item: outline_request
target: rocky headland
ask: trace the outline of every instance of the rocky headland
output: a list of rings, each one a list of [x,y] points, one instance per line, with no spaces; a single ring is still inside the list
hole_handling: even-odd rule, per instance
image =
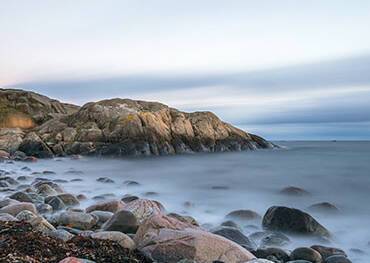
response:
[[[222,121],[214,114],[210,112],[200,112],[186,113],[157,102],[150,102],[125,99],[113,99],[87,103],[81,107],[60,102],[32,92],[10,89],[0,89],[0,149],[6,151],[1,154],[5,157],[6,153],[17,157],[32,156],[40,158],[81,154],[81,155],[89,155],[132,156],[164,155],[198,152],[218,152],[251,150],[263,148],[274,148],[273,144],[254,134],[250,134]]]

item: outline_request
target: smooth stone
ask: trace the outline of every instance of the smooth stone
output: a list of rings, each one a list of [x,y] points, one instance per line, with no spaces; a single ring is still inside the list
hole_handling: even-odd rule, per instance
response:
[[[58,183],[68,183],[69,181],[68,180],[60,179],[54,179],[53,182]]]
[[[105,231],[119,231],[125,233],[136,233],[137,230],[139,225],[136,217],[132,212],[124,210],[119,210],[121,211],[116,212],[111,218],[102,225],[102,229]]]
[[[18,219],[11,215],[7,213],[0,213],[0,221],[3,222],[14,221],[18,221]]]
[[[18,185],[19,183],[14,178],[7,176],[3,177],[0,177],[0,182],[5,182],[9,184],[10,185]]]
[[[240,226],[238,224],[231,220],[226,221],[222,222],[220,226],[230,227],[241,230]]]
[[[52,196],[50,199],[46,199],[45,202],[52,207],[54,211],[64,210],[66,207],[64,203],[60,198],[56,196]]]
[[[121,201],[125,202],[123,203],[128,203],[133,201],[139,199],[139,197],[130,195],[125,195],[122,199],[121,197]]]
[[[236,243],[245,248],[249,251],[254,251],[257,247],[255,243],[252,241],[240,231],[238,229],[230,227],[221,227],[211,231],[214,234],[222,236]]]
[[[90,214],[79,212],[65,211],[67,212],[62,212],[57,218],[56,220],[59,225],[66,226],[83,230],[89,230],[91,229],[96,225],[98,221],[97,217],[94,216]]]
[[[297,209],[280,206],[273,206],[268,209],[263,218],[262,224],[265,229],[275,231],[279,231],[291,233],[295,234],[308,235],[321,236],[330,237],[330,232],[310,215],[302,211]]]
[[[282,194],[292,196],[306,196],[310,195],[310,193],[303,189],[298,187],[293,186],[289,186],[289,187],[284,188],[279,192]]]
[[[75,235],[63,229],[57,229],[52,231],[51,231],[46,234],[50,237],[51,237],[59,239],[65,242],[66,242],[74,237]]]
[[[17,192],[9,196],[9,198],[16,200],[20,202],[28,202],[32,203],[33,201],[31,197],[30,198],[29,194],[22,192]]]
[[[21,176],[17,177],[17,180],[20,181],[25,181],[30,180],[33,178],[30,176]]]
[[[329,247],[320,245],[315,245],[310,247],[320,253],[322,257],[324,260],[329,257],[335,255],[341,255],[347,257],[346,253],[342,250],[338,248]]]
[[[110,201],[106,201],[95,204],[90,206],[86,208],[86,212],[88,213],[97,210],[102,211],[106,211],[114,213],[118,211],[123,209],[125,204],[123,201],[119,200],[108,200]]]
[[[79,258],[73,257],[68,257],[58,262],[59,263],[94,263],[96,262],[91,260]]]
[[[140,225],[134,239],[138,249],[154,260],[160,262],[175,263],[182,259],[193,260],[197,262],[212,262],[217,260],[229,263],[241,263],[255,258],[252,254],[238,244],[218,235],[210,233],[190,224],[182,222],[174,218],[162,214],[158,214],[152,216]]]
[[[323,260],[321,255],[320,254],[320,253],[313,249],[308,247],[301,247],[293,250],[290,256],[292,260],[305,260],[309,261],[313,263],[322,263]]]
[[[38,189],[41,185],[46,184],[53,188],[57,193],[62,193],[64,192],[62,188],[56,183],[44,178],[36,178],[33,184],[36,189]]]
[[[326,263],[352,263],[351,260],[350,261],[347,257],[340,255],[334,255],[329,257],[328,257],[325,262]]]
[[[79,194],[75,197],[80,201],[87,200],[87,196],[83,194]]]
[[[125,184],[127,186],[138,186],[141,184],[135,181],[129,180],[127,180],[122,183]]]
[[[53,212],[53,208],[52,206],[48,204],[40,203],[41,204],[36,204],[36,208],[38,212],[38,213],[42,214],[46,214],[51,213]]]
[[[150,217],[154,215],[165,213],[165,210],[162,204],[158,202],[153,200],[143,199],[138,199],[124,205],[123,209],[132,212],[135,216],[140,224],[144,221]]]
[[[257,213],[251,210],[235,210],[226,215],[226,218],[240,222],[248,221],[253,220],[257,220],[261,219],[261,216]]]
[[[193,217],[189,216],[180,215],[176,213],[170,213],[166,215],[174,218],[175,218],[180,221],[188,223],[195,226],[199,226],[198,222]]]
[[[267,259],[269,256],[273,256],[276,259],[283,262],[289,261],[290,258],[288,253],[282,249],[273,247],[269,247],[271,248],[258,249],[252,253],[259,258],[263,258]]]
[[[15,216],[19,213],[24,210],[27,210],[35,214],[37,214],[37,211],[35,205],[31,203],[23,202],[18,202],[20,203],[13,204],[3,207],[0,209],[0,213],[7,213],[13,216]]]
[[[24,210],[22,211],[16,215],[16,218],[21,221],[30,221],[32,219],[37,217],[38,216],[33,213],[27,210]]]
[[[70,182],[81,182],[84,180],[80,178],[73,178],[75,179],[71,179]]]
[[[103,211],[95,210],[89,213],[97,217],[98,219],[98,225],[100,225],[100,226],[109,220],[114,214],[114,213],[107,211]]]
[[[284,235],[283,233],[277,232],[267,232],[265,236],[264,235],[260,241],[260,246],[263,247],[283,247],[287,245],[291,242],[288,236]]]
[[[96,179],[97,182],[106,183],[114,183],[114,180],[111,179],[107,177],[101,177]]]
[[[336,206],[328,202],[323,202],[321,203],[317,203],[310,206],[307,209],[310,211],[323,213],[334,214],[339,213],[340,211]]]
[[[100,231],[102,232],[97,232],[90,235],[91,238],[96,239],[109,240],[114,241],[118,243],[123,247],[131,250],[132,249],[135,247],[135,244],[133,240],[127,235],[121,232],[117,231]]]
[[[76,206],[80,204],[77,198],[73,195],[68,193],[63,193],[65,194],[60,194],[56,196],[61,199],[66,206]]]
[[[37,189],[37,193],[45,197],[48,196],[58,195],[57,194],[59,193],[56,190],[49,185],[47,184],[44,184],[40,185]]]
[[[41,216],[38,216],[33,218],[28,221],[32,226],[34,230],[39,231],[43,233],[47,233],[55,230],[55,227],[49,223],[46,219]]]
[[[21,202],[18,201],[13,199],[7,198],[0,201],[0,208],[13,204],[17,204]]]

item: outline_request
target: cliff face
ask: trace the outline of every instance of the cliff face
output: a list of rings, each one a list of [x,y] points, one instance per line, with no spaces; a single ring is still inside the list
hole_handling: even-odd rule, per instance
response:
[[[35,124],[22,135],[18,135],[18,149],[29,155],[35,155],[41,157],[46,157],[54,155],[85,154],[112,155],[116,156],[129,155],[161,155],[196,152],[214,152],[251,150],[261,148],[272,148],[272,144],[257,136],[245,132],[221,121],[217,116],[210,112],[203,112],[185,113],[156,102],[137,101],[126,99],[114,99],[88,103],[76,111],[77,107],[64,104],[33,93],[30,97],[38,95],[43,100],[37,100],[37,107],[29,104],[31,100],[24,102],[22,108],[13,107],[30,118]],[[14,100],[19,104],[17,96],[13,96]],[[19,144],[19,137],[23,138]],[[13,145],[12,150],[17,147]],[[15,105],[9,103],[5,105]]]

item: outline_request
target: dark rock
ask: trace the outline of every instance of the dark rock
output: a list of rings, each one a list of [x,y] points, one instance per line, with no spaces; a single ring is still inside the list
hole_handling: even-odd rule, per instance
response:
[[[127,180],[123,182],[125,185],[130,186],[138,186],[141,184],[135,181],[129,180]]]
[[[227,220],[228,219],[235,220],[240,222],[242,221],[257,220],[261,219],[261,216],[257,213],[251,210],[235,210],[226,215]]]
[[[338,248],[328,247],[320,245],[315,245],[310,247],[320,253],[323,259],[326,260],[326,258],[327,258],[333,255],[342,255],[346,257],[347,256],[345,252],[342,250]]]
[[[56,211],[63,210],[67,207],[66,206],[62,200],[58,197],[57,196],[53,196],[53,197],[46,199],[45,198],[45,202],[49,205],[52,206],[53,210]]]
[[[242,232],[237,229],[230,227],[220,227],[220,228],[213,230],[212,233],[218,235],[222,236],[240,245],[245,248],[249,251],[252,251],[256,249],[256,244],[252,241],[247,238]]]
[[[260,245],[262,247],[283,247],[291,243],[290,238],[283,234],[284,233],[274,232],[268,232],[261,238],[259,246]]]
[[[310,215],[297,209],[279,206],[274,206],[269,208],[263,218],[263,227],[268,230],[287,232],[295,234],[299,234],[320,236],[324,236],[329,237],[330,235],[329,231],[319,223]]]
[[[9,198],[22,202],[28,202],[32,203],[33,201],[29,194],[22,192],[17,192],[9,196]]]
[[[107,177],[101,177],[95,180],[98,182],[107,183],[114,183],[114,180],[111,179]]]
[[[308,208],[309,211],[324,213],[335,214],[340,212],[338,208],[334,205],[330,203],[326,202],[321,202],[323,203],[317,203],[310,206]]]
[[[111,200],[109,201],[101,202],[90,206],[86,208],[86,212],[88,212],[88,213],[96,210],[103,211],[108,211],[114,213],[118,211],[123,209],[125,204],[123,201],[119,200]]]
[[[221,226],[230,227],[232,227],[240,230],[240,226],[238,224],[231,220],[227,220],[229,221],[226,221],[222,223],[221,222]]]
[[[121,211],[116,212],[108,221],[103,224],[102,229],[105,231],[119,231],[125,233],[136,233],[137,230],[139,225],[137,219],[134,214],[128,211],[124,210],[119,210]]]
[[[285,262],[289,261],[290,258],[287,252],[279,248],[269,247],[271,248],[258,249],[252,253],[258,258],[260,258],[267,259],[272,256],[274,257],[281,262]]]
[[[284,188],[279,192],[282,194],[294,196],[305,196],[310,195],[310,193],[303,189],[298,187],[290,186],[285,188]]]
[[[125,195],[121,200],[126,203],[128,203],[135,200],[139,199],[139,197],[130,195]]]
[[[293,250],[290,256],[292,260],[306,260],[313,263],[322,263],[322,259],[323,260],[319,252],[311,248],[305,247],[301,247]]]
[[[334,255],[329,257],[328,257],[325,262],[326,263],[352,263],[351,260],[350,261],[347,257],[340,255]]]

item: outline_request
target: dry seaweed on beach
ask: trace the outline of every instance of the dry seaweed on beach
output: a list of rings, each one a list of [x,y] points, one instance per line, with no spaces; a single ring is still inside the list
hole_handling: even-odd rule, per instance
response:
[[[40,232],[34,231],[28,223],[22,222],[0,222],[0,263],[10,262],[29,263],[51,263],[58,262],[67,257],[74,257],[88,259],[100,263],[125,263],[152,262],[136,251],[130,251],[122,247],[116,242],[105,240],[100,240],[77,236],[66,242],[53,238],[42,235]]]

